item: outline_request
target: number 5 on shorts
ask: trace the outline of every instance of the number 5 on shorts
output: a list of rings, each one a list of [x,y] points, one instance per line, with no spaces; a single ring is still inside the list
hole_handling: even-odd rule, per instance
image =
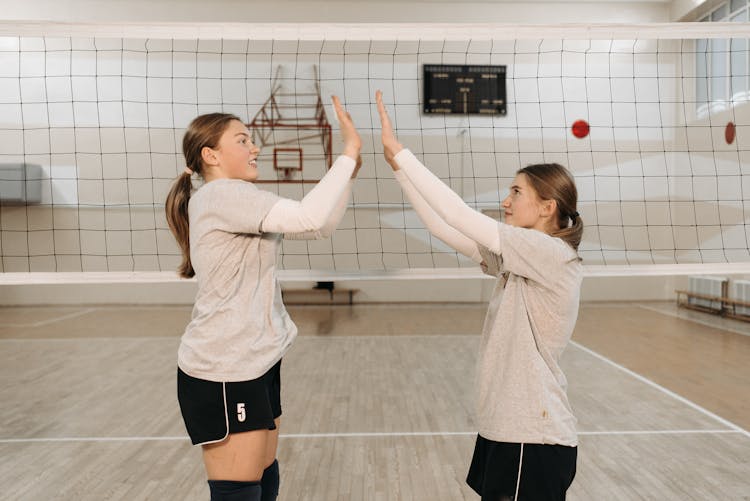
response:
[[[244,422],[246,418],[245,403],[238,403],[237,406],[237,416],[238,422]]]

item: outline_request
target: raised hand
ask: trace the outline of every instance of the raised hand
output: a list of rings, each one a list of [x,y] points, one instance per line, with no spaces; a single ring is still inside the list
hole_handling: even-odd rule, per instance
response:
[[[394,160],[394,156],[404,148],[398,141],[393,131],[390,119],[383,103],[382,96],[382,92],[378,89],[375,96],[381,123],[381,137],[384,149],[384,155],[386,160],[394,171],[399,170],[398,166]]]
[[[340,127],[340,131],[344,145],[343,154],[355,160],[359,159],[362,142],[360,137],[349,113],[344,110],[337,96],[333,95],[332,100]]]

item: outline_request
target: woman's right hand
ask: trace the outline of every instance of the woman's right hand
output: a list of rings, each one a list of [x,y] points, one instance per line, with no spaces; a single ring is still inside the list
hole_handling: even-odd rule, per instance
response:
[[[359,159],[362,142],[349,113],[344,110],[337,96],[333,95],[332,100],[340,127],[340,131],[344,145],[344,149],[342,154],[347,156],[355,160]]]
[[[381,123],[381,137],[383,145],[385,159],[395,172],[400,169],[394,159],[395,155],[401,151],[403,147],[398,141],[394,133],[389,117],[382,100],[382,93],[379,89],[375,96]]]

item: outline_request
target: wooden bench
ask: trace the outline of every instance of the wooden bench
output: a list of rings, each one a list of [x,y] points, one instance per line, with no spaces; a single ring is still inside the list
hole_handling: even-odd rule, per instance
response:
[[[677,294],[677,306],[700,311],[707,312],[746,321],[750,321],[750,315],[737,313],[737,307],[745,307],[750,308],[750,302],[741,301],[726,297],[717,296],[702,294],[684,290],[674,290]],[[721,303],[721,307],[716,309],[690,303],[689,298],[702,299]]]
[[[294,288],[286,289],[282,289],[282,298],[285,304],[290,305],[352,305],[355,294],[359,291],[358,289],[336,288],[333,282],[318,282],[317,285],[309,289],[298,289]]]

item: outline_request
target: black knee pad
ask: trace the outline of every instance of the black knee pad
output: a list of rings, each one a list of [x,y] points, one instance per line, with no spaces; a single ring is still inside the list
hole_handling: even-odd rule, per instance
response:
[[[261,480],[262,492],[261,501],[275,501],[278,497],[280,478],[278,461],[276,459],[269,467],[265,469]]]
[[[208,480],[210,491],[210,501],[261,501],[261,487],[260,482],[231,481],[223,480]]]

